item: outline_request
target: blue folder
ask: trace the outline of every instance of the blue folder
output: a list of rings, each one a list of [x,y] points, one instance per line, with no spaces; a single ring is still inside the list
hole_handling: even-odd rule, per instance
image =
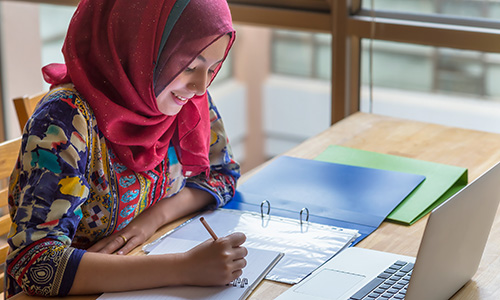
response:
[[[267,165],[238,187],[234,198],[224,208],[267,213],[268,206],[267,201],[270,205],[270,215],[299,219],[302,211],[302,220],[305,221],[307,208],[310,222],[358,230],[361,235],[354,243],[354,245],[374,231],[397,205],[404,199],[424,180],[425,176],[407,173],[362,167],[284,156],[280,156]]]

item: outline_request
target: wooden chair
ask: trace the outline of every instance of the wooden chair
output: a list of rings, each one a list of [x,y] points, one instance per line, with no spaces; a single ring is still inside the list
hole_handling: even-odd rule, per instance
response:
[[[11,225],[11,219],[8,210],[8,180],[17,160],[18,154],[21,144],[21,137],[0,143],[0,209],[2,213],[0,216],[0,236],[4,237],[9,233]],[[5,239],[0,242],[0,264],[5,264],[9,248],[9,247]],[[4,275],[3,271],[0,275],[0,292],[3,292],[4,286],[3,284],[4,280]]]
[[[14,98],[13,101],[17,114],[21,130],[23,130],[26,123],[31,115],[34,111],[36,106],[40,100],[44,97],[47,92],[42,92],[37,94],[29,96],[20,97],[18,98]]]

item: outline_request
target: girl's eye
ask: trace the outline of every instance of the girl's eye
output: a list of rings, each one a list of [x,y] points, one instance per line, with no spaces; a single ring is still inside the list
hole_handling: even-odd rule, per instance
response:
[[[185,72],[192,72],[196,69],[194,68],[192,68],[188,67],[185,69]]]

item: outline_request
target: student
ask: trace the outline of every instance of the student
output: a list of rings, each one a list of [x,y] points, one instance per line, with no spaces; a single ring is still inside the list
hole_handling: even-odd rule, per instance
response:
[[[206,89],[215,77],[233,42],[235,34],[226,0],[81,0],[71,21],[63,48],[65,64],[51,64],[43,68],[44,79],[53,86],[25,127],[19,160],[11,177],[9,203],[13,224],[8,241],[12,249],[7,261],[7,298],[22,291],[32,295],[86,294],[139,289],[173,285],[223,285],[240,276],[245,265],[244,233],[237,233],[215,240],[210,239],[185,253],[155,256],[123,256],[144,242],[162,225],[202,209],[222,206],[233,197],[240,167],[233,159],[220,117]]]

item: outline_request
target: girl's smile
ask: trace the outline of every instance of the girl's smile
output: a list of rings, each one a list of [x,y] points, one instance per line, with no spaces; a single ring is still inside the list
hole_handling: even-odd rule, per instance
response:
[[[209,46],[196,58],[192,61],[190,65],[168,84],[162,92],[157,96],[157,103],[159,111],[164,114],[172,116],[178,114],[184,105],[188,103],[191,98],[205,94],[206,90],[212,79],[215,71],[224,58],[226,50],[230,40],[230,36],[226,35],[217,40]]]

